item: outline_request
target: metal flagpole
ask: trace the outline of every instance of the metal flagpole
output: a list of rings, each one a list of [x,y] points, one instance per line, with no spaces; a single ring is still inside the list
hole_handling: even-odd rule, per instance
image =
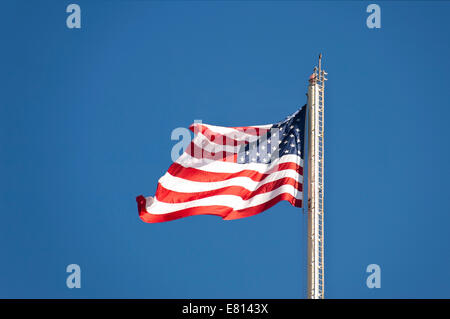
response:
[[[326,77],[327,73],[322,69],[321,62],[322,56],[320,53],[318,67],[314,67],[314,71],[309,80],[308,93],[308,128],[309,132],[308,141],[308,244],[308,265],[307,269],[308,283],[308,299],[324,299],[324,233],[324,198],[324,92]]]

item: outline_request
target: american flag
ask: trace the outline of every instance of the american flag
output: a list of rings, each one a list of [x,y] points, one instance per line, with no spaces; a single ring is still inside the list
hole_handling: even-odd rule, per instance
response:
[[[189,145],[179,158],[171,165],[165,175],[159,179],[155,197],[146,197],[141,195],[137,197],[139,216],[144,222],[153,223],[168,221],[189,216],[206,214],[219,216],[226,220],[236,219],[251,216],[262,212],[284,199],[294,206],[302,208],[306,105],[284,120],[274,124],[244,127],[222,127],[199,123],[195,123],[189,127],[195,134]]]

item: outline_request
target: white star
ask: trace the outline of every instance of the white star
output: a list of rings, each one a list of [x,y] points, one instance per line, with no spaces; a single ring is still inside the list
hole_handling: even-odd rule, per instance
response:
[[[291,147],[295,147],[295,144],[291,143],[293,144],[290,144]]]

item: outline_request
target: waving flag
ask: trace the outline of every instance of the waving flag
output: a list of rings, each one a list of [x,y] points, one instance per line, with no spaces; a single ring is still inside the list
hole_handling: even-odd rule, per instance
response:
[[[303,192],[304,142],[306,105],[285,120],[275,124],[244,127],[222,127],[198,123],[192,124],[190,129],[196,134],[183,154],[170,166],[166,174],[159,180],[155,197],[146,197],[140,196],[136,197],[140,218],[145,222],[153,223],[168,221],[188,216],[205,214],[221,216],[226,221],[251,216],[262,212],[284,199],[297,207],[302,207]]]

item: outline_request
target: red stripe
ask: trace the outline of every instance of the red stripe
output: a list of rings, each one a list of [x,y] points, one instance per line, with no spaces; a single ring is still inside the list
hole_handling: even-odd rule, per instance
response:
[[[270,129],[255,127],[250,126],[248,127],[231,127],[234,129],[243,133],[256,136],[260,136],[267,133]]]
[[[293,206],[302,207],[302,201],[297,199],[290,194],[286,193],[283,193],[264,203],[256,206],[235,211],[231,207],[218,205],[208,206],[193,207],[166,214],[151,214],[146,211],[145,206],[145,199],[142,195],[137,197],[136,200],[138,204],[139,215],[142,221],[149,223],[165,222],[185,217],[197,215],[213,215],[220,216],[225,220],[237,219],[251,216],[262,212],[266,210],[283,200],[290,202]]]
[[[181,178],[192,181],[201,182],[211,182],[222,181],[237,177],[248,177],[257,182],[264,180],[268,176],[273,173],[279,171],[290,169],[297,171],[301,175],[303,176],[303,167],[293,162],[285,162],[287,163],[282,163],[275,166],[266,173],[261,173],[257,171],[251,170],[243,170],[238,172],[232,173],[225,173],[202,171],[204,170],[189,167],[185,167],[177,163],[173,163],[168,169],[168,173],[173,176]]]
[[[244,200],[247,200],[259,194],[270,192],[284,185],[291,185],[299,191],[303,190],[301,183],[290,177],[286,177],[278,180],[267,183],[260,186],[255,190],[251,191],[241,186],[234,185],[212,190],[192,193],[178,192],[167,189],[159,183],[157,189],[155,197],[156,197],[158,201],[168,203],[181,203],[219,195],[235,195],[240,197]]]
[[[187,148],[185,152],[191,156],[191,157],[199,159],[207,159],[211,160],[229,162],[236,163],[237,161],[237,155],[236,153],[221,151],[216,153],[214,152],[210,152],[203,149],[191,141],[190,145]]]

